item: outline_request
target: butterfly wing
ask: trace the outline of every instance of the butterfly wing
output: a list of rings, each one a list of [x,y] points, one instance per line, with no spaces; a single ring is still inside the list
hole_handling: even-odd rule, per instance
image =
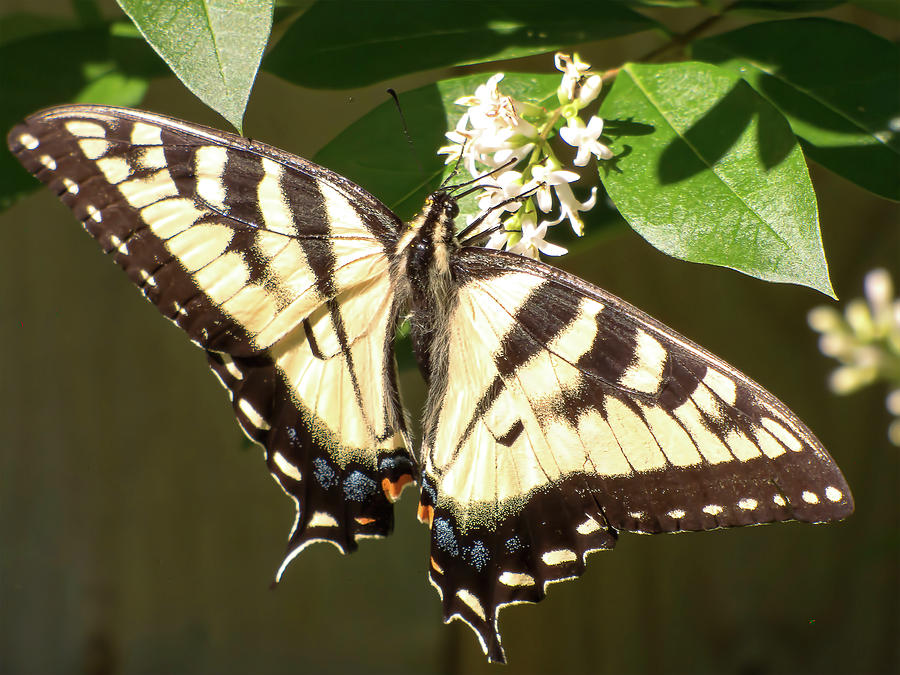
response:
[[[215,130],[140,111],[94,106],[65,106],[35,114],[10,132],[9,145],[24,166],[55,192],[156,307],[206,352],[211,367],[229,392],[239,424],[250,438],[265,447],[265,459],[274,478],[298,506],[285,563],[311,541],[329,541],[345,552],[356,548],[356,538],[388,534],[393,524],[392,501],[415,474],[396,388],[392,340],[398,313],[388,264],[401,222],[388,209],[358,187],[330,171],[266,145]]]
[[[852,496],[837,466],[805,425],[771,394],[721,360],[608,293],[542,263],[496,251],[464,247],[450,262],[458,290],[447,330],[446,378],[439,377],[423,445],[423,489],[419,516],[431,524],[431,580],[442,597],[445,620],[461,618],[475,630],[490,660],[504,660],[496,622],[500,606],[541,600],[549,583],[581,575],[588,552],[613,548],[619,530],[648,533],[702,530],[787,520],[819,522],[843,518],[853,510]]]

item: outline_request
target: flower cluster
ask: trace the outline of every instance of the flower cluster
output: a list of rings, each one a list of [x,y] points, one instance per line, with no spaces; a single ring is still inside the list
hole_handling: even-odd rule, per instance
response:
[[[842,364],[832,372],[829,381],[830,388],[837,394],[847,394],[880,380],[887,381],[890,391],[887,398],[887,408],[895,418],[890,425],[888,434],[892,444],[900,446],[900,299],[895,299],[890,273],[883,269],[875,269],[866,274],[864,285],[866,300],[854,299],[847,304],[843,315],[832,307],[821,306],[809,311],[808,320],[811,327],[821,334],[819,346],[823,354],[834,358]]]
[[[596,186],[587,200],[579,202],[570,185],[581,177],[577,172],[564,168],[548,141],[561,119],[567,123],[558,130],[562,140],[577,149],[574,165],[585,166],[591,158],[610,159],[614,154],[600,139],[603,129],[603,120],[593,115],[586,123],[578,114],[598,97],[602,84],[601,76],[590,71],[590,66],[577,57],[559,53],[555,57],[555,65],[563,74],[557,93],[559,107],[549,110],[501,93],[502,72],[492,76],[471,95],[458,99],[455,103],[467,107],[455,129],[445,135],[452,143],[437,152],[446,155],[446,163],[460,162],[473,177],[484,176],[477,184],[485,190],[478,199],[481,221],[478,232],[491,233],[486,245],[535,258],[541,253],[554,256],[565,254],[567,250],[545,240],[548,228],[567,220],[577,235],[583,235],[584,227],[580,214],[596,204]],[[544,215],[552,212],[557,203],[558,217],[544,220]]]

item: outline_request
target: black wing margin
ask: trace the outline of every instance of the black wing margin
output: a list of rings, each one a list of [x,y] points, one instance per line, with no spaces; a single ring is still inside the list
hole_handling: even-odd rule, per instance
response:
[[[854,510],[851,493],[839,469],[811,431],[777,399],[726,363],[621,300],[573,276],[539,262],[496,251],[465,247],[450,261],[459,292],[450,322],[446,381],[424,440],[421,518],[430,524],[432,536],[430,578],[442,597],[445,620],[460,618],[473,628],[490,660],[503,661],[496,616],[503,605],[542,600],[550,583],[582,575],[588,552],[613,548],[619,531],[651,533],[703,530],[790,520],[818,523],[844,518]]]

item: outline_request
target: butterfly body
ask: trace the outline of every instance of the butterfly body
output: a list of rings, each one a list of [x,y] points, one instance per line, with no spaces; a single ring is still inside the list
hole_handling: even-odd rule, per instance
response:
[[[462,248],[454,232],[454,220],[458,213],[457,201],[445,191],[439,190],[428,197],[424,207],[401,238],[398,249],[398,266],[405,272],[396,276],[398,296],[405,299],[404,305],[408,308],[411,328],[410,333],[416,359],[425,380],[430,385],[433,364],[442,374],[446,369],[446,356],[442,353],[447,337],[440,335],[441,330],[449,326],[448,313],[452,305],[454,288],[450,260]]]
[[[362,538],[387,535],[393,524],[392,504],[413,481],[421,483],[419,518],[431,528],[430,580],[441,596],[445,621],[458,617],[473,628],[490,660],[504,660],[496,621],[500,607],[542,599],[550,583],[581,575],[589,552],[613,548],[620,531],[648,533],[702,530],[787,520],[824,522],[846,517],[854,506],[841,472],[813,434],[786,406],[736,369],[618,298],[576,277],[532,259],[469,245],[455,236],[456,201],[449,190],[437,190],[408,225],[363,189],[335,173],[270,146],[151,113],[98,106],[64,106],[33,115],[9,133],[9,145],[25,166],[57,193],[150,301],[200,348],[229,394],[239,425],[264,450],[267,468],[298,509],[278,579],[295,556],[312,542],[324,541],[350,553]],[[413,448],[398,391],[393,336],[408,315],[413,350],[428,385],[420,448]]]

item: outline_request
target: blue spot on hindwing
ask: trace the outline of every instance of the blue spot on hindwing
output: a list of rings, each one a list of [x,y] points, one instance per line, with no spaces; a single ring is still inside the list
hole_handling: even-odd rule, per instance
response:
[[[475,541],[471,546],[466,549],[465,554],[465,558],[469,564],[473,566],[479,573],[487,565],[490,560],[490,554],[488,549],[482,541]]]
[[[437,498],[436,491],[430,480],[423,476],[422,485],[421,503],[426,506],[432,506],[436,504]]]
[[[318,457],[313,460],[313,474],[320,485],[325,489],[330,489],[337,485],[338,481],[337,473],[328,463],[324,458]]]
[[[517,536],[513,536],[505,542],[507,552],[512,553],[516,552],[522,548],[522,544]]]
[[[359,470],[355,470],[347,475],[343,482],[343,487],[346,498],[351,501],[360,502],[366,501],[371,495],[375,493],[378,486],[374,481]]]
[[[390,456],[384,457],[379,460],[378,467],[380,473],[384,476],[399,476],[405,474],[414,474],[414,469],[408,457],[404,455],[397,454]]]
[[[405,458],[393,456],[387,456],[389,457],[384,457],[379,460],[379,471],[386,472],[391,470],[398,466],[403,459],[405,464]]]
[[[455,557],[459,554],[459,549],[456,537],[451,524],[445,518],[435,518],[432,525],[432,535],[438,547],[445,552]]]

